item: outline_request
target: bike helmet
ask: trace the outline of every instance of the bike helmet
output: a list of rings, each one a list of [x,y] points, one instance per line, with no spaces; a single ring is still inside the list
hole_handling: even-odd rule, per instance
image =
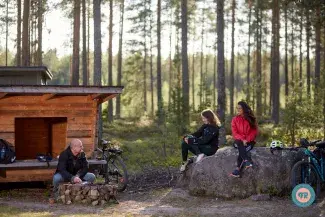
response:
[[[48,154],[49,155],[41,154],[37,154],[36,159],[41,162],[48,162],[52,161],[52,157]]]
[[[271,150],[272,149],[279,148],[283,148],[283,143],[281,141],[277,140],[273,140],[270,145]]]

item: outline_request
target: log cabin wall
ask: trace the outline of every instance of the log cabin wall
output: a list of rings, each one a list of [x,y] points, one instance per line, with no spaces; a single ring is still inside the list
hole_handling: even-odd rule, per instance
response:
[[[31,127],[29,131],[35,131],[39,132],[40,137],[46,136],[46,131],[50,132],[50,136],[45,140],[50,139],[49,144],[44,144],[44,147],[39,147],[39,149],[33,151],[43,151],[48,150],[49,146],[53,155],[56,155],[65,149],[62,147],[62,143],[66,143],[66,145],[74,138],[80,139],[83,143],[85,152],[89,158],[94,150],[95,138],[95,131],[97,112],[97,102],[90,97],[92,96],[68,96],[45,94],[43,95],[7,95],[0,99],[0,137],[15,145],[18,134],[23,128],[14,125],[16,124],[22,124],[22,119],[29,118],[27,122]],[[41,126],[40,122],[50,120],[51,124],[49,129],[45,129],[47,125]],[[20,154],[21,159],[27,159],[25,158],[31,156],[35,153],[30,153],[24,155]],[[67,118],[66,127],[62,118]],[[16,150],[17,153],[22,153],[22,150]],[[16,148],[23,148],[23,145],[20,145]],[[66,128],[66,138],[64,133]],[[41,141],[38,145],[36,146],[41,146]]]

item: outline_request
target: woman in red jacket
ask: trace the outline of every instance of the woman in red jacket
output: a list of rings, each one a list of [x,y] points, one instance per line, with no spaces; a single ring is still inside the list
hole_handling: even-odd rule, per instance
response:
[[[253,113],[253,112],[246,102],[240,101],[237,106],[237,115],[232,120],[232,134],[239,152],[239,155],[237,161],[237,168],[229,175],[236,177],[240,177],[240,169],[244,167],[246,169],[252,167],[252,163],[248,160],[247,153],[249,151],[252,149],[255,143],[255,139],[257,134],[257,125],[256,118]]]

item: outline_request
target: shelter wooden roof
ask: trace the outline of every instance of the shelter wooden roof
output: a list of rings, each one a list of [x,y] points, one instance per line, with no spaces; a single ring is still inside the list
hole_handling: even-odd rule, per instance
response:
[[[21,86],[15,85],[0,85],[0,99],[6,96],[10,96],[17,95],[21,96],[36,95],[44,95],[44,97],[48,99],[53,98],[56,96],[63,96],[61,95],[70,96],[90,96],[93,100],[97,99],[101,102],[104,102],[122,93],[124,86],[81,86],[59,85],[52,86],[50,85],[25,85]]]

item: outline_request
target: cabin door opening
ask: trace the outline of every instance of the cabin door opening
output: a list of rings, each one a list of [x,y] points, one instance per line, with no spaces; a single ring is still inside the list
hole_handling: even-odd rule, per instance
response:
[[[16,156],[17,160],[36,159],[36,154],[45,154],[49,153],[55,158],[65,149],[67,140],[67,117],[47,117],[45,118],[15,118],[15,148]]]

